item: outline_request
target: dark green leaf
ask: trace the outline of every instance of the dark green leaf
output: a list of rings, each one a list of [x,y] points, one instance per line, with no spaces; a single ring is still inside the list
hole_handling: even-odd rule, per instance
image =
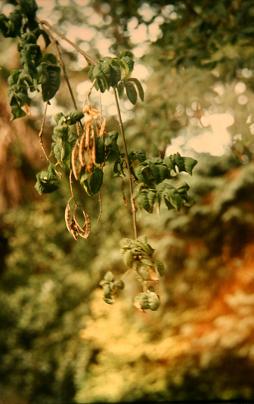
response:
[[[88,194],[88,195],[92,196],[99,192],[103,182],[103,171],[99,168],[97,166],[86,180],[86,175],[82,177],[84,178],[83,182],[81,177],[81,182],[85,189]]]
[[[136,161],[143,162],[146,160],[146,153],[143,151],[139,151],[135,152],[130,152],[129,154],[129,158],[130,162]]]
[[[13,11],[9,16],[9,20],[7,25],[8,27],[8,36],[11,37],[16,37],[20,35],[20,33],[22,22],[22,14],[21,14],[19,9],[17,7],[17,10]]]
[[[172,170],[176,171],[176,166],[179,172],[184,171],[190,174],[192,174],[192,171],[195,166],[197,163],[198,162],[194,159],[189,157],[183,157],[178,153],[173,155],[172,155],[165,158],[164,161],[167,166],[170,169],[168,170]]]
[[[55,55],[51,53],[45,53],[42,58],[42,62],[45,62],[47,64],[57,65],[58,63],[57,59]]]
[[[34,18],[38,7],[35,0],[20,0],[19,2],[21,10],[26,16],[30,18]]]
[[[12,120],[25,116],[26,114],[21,107],[17,104],[13,105],[11,107],[12,116]]]
[[[102,137],[96,137],[96,163],[98,164],[102,164],[105,160],[105,149],[104,138]]]
[[[123,81],[119,81],[117,86],[118,96],[121,98],[123,96],[124,90],[124,85]]]
[[[53,166],[49,164],[48,170],[44,170],[38,173],[36,176],[37,182],[36,180],[35,188],[39,194],[48,193],[54,192],[59,186],[59,181]]]
[[[128,75],[132,72],[134,67],[134,63],[133,58],[128,55],[124,55],[126,56],[121,57],[121,59],[120,59],[126,71],[127,75]]]
[[[184,157],[184,161],[185,171],[191,175],[192,175],[192,171],[195,166],[196,166],[197,162],[198,161],[194,159],[189,157]]]
[[[103,171],[99,168],[96,167],[90,177],[89,182],[90,190],[93,195],[97,193],[100,189],[102,185],[103,181]]]
[[[13,70],[10,74],[8,78],[8,82],[9,86],[14,86],[12,85],[17,84],[18,81],[21,73],[22,73],[22,70],[20,69],[17,69]]]
[[[135,105],[137,101],[137,92],[135,86],[129,81],[125,81],[124,83],[126,91],[126,94],[131,103]]]
[[[42,92],[43,100],[46,101],[50,100],[56,93],[59,88],[60,84],[60,76],[61,70],[59,66],[51,65],[47,65],[46,71],[47,73],[47,81],[43,83],[42,84]]]
[[[8,24],[9,20],[4,14],[0,14],[0,32],[2,33],[4,37],[8,37],[9,35],[9,29]]]
[[[118,138],[118,134],[117,132],[113,132],[106,137],[105,138],[105,147],[106,161],[110,161],[110,162],[119,160],[120,156],[120,151],[117,142]]]
[[[76,123],[81,120],[84,116],[84,113],[80,111],[76,111],[69,113],[66,117],[66,123],[70,125],[72,125]]]
[[[49,35],[45,31],[41,29],[40,32],[40,33],[42,36],[44,40],[45,44],[46,49],[50,44],[51,42]]]
[[[137,88],[139,96],[142,101],[144,101],[144,91],[142,86],[139,80],[135,78],[129,78],[128,81],[130,81],[134,82]]]
[[[137,205],[140,209],[144,209],[145,210],[149,213],[152,213],[153,211],[153,205],[155,201],[156,195],[155,191],[147,189],[141,189],[137,195],[136,199]]]

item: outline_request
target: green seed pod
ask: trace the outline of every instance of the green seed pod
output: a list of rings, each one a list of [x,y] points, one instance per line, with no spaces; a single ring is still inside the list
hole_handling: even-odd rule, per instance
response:
[[[105,274],[104,279],[104,280],[108,282],[108,283],[114,281],[114,276],[112,272],[110,271],[109,271]]]
[[[160,300],[158,295],[156,293],[152,292],[148,291],[150,292],[147,292],[148,298],[148,303],[149,307],[148,308],[153,311],[155,311],[159,308],[160,304]]]
[[[139,294],[135,297],[134,304],[137,308],[138,308],[142,310],[149,309],[149,305],[147,293],[144,292]]]
[[[124,289],[125,284],[124,283],[122,280],[119,280],[115,282],[114,285],[116,289],[120,290]]]
[[[133,260],[134,260],[133,254],[131,250],[127,250],[124,254],[124,259],[125,265],[129,268],[131,268],[133,264]]]
[[[111,298],[104,297],[104,299],[105,303],[109,304],[113,304],[114,302],[115,301]]]
[[[111,298],[112,293],[111,286],[110,288],[109,284],[107,284],[103,286],[103,290],[104,298]]]

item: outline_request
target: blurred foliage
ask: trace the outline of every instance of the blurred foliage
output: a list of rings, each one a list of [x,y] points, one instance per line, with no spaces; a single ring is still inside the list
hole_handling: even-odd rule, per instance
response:
[[[119,239],[129,236],[129,221],[125,201],[126,184],[118,178],[112,183],[112,170],[105,170],[102,191],[102,208],[96,195],[84,201],[86,211],[100,219],[92,224],[93,230],[89,239],[74,241],[66,230],[63,218],[68,184],[61,185],[54,195],[35,197],[31,189],[31,169],[38,168],[40,157],[36,149],[38,125],[28,116],[18,127],[8,123],[8,113],[1,107],[0,126],[1,145],[0,162],[1,201],[0,238],[0,358],[0,381],[1,399],[8,404],[22,403],[87,402],[150,402],[176,400],[253,400],[254,351],[253,290],[254,233],[253,98],[253,49],[250,44],[253,33],[253,5],[251,1],[150,1],[105,2],[97,0],[90,3],[93,12],[77,2],[55,2],[55,19],[66,32],[73,23],[92,28],[110,40],[114,52],[129,48],[135,53],[135,45],[130,27],[131,20],[137,27],[149,26],[156,22],[160,25],[160,35],[154,40],[147,38],[148,45],[141,61],[151,69],[148,80],[144,81],[145,102],[128,111],[126,131],[133,151],[137,146],[163,160],[167,157],[167,147],[178,135],[186,141],[203,133],[202,118],[208,114],[228,112],[235,118],[229,129],[232,135],[232,142],[227,154],[217,157],[207,154],[193,155],[199,160],[192,177],[183,175],[190,188],[194,204],[190,207],[183,206],[177,213],[162,206],[159,214],[139,213],[139,234],[147,236],[166,266],[161,291],[161,304],[158,311],[142,313],[133,309],[132,300],[139,291],[131,273],[125,273],[125,286],[115,305],[107,306],[103,301],[103,291],[98,284],[108,271],[119,277],[125,270],[119,250]],[[0,55],[2,81],[6,80],[8,71],[17,62],[10,39]],[[75,84],[87,79],[87,71],[77,72],[77,57],[67,49],[63,55],[70,61],[68,67]],[[72,109],[66,100],[66,93],[61,89],[57,97],[58,104],[64,105],[68,113]],[[17,133],[20,150],[4,140],[9,133]],[[92,55],[96,55],[96,34],[89,44]],[[21,190],[25,197],[14,196],[13,188]],[[53,130],[50,124],[44,130],[49,133]],[[29,133],[29,141],[25,142],[24,132]],[[101,16],[100,22],[91,18],[95,15]],[[244,90],[237,93],[240,82]],[[32,106],[38,107],[37,101],[32,100]],[[247,97],[247,102],[242,102],[241,96]]]

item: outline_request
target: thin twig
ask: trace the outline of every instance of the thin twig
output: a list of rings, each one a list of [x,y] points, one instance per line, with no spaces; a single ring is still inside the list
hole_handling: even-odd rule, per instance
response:
[[[96,81],[96,79],[94,79],[92,83],[92,86],[90,88],[88,93],[86,97],[86,104],[89,104],[89,100],[93,89]]]
[[[60,32],[47,21],[38,19],[38,22],[42,25],[46,26],[59,37],[63,40],[68,43],[79,53],[84,57],[89,65],[94,64],[92,65],[96,64],[96,61],[92,58],[84,51],[77,45],[68,38],[62,33]]]
[[[78,109],[73,90],[71,86],[70,82],[65,65],[59,43],[48,28],[46,31],[54,44],[56,48],[58,59],[62,69],[64,77],[65,80],[71,97],[74,107],[76,110]]]
[[[100,219],[101,221],[102,211],[102,194],[100,191],[98,195],[99,210],[99,214],[97,219],[97,223],[99,223]]]
[[[45,102],[45,105],[43,115],[42,121],[39,133],[38,135],[40,144],[43,152],[48,162],[50,162],[50,160],[48,156],[44,147],[43,139],[42,137],[45,125],[46,117],[47,112],[48,102]]]
[[[74,108],[77,110],[78,110],[77,104],[72,87],[71,86],[70,82],[65,65],[62,55],[62,53],[58,42],[51,34],[51,36],[53,40],[57,51],[58,59],[62,69],[64,77],[73,103]],[[78,134],[80,134],[80,130],[79,129],[83,130],[83,126],[81,121],[79,121],[76,125],[77,130]]]
[[[66,69],[65,64],[63,60],[61,51],[57,40],[54,40],[54,41],[56,48],[59,61],[62,68],[63,74],[72,100],[74,108],[77,110],[78,109],[74,94],[70,82]]]
[[[120,108],[118,96],[115,88],[113,89],[117,110],[118,118],[120,126],[120,130],[123,141],[124,147],[125,156],[128,174],[129,189],[130,195],[130,200],[132,217],[133,229],[134,237],[136,240],[137,236],[137,225],[136,212],[136,208],[134,198],[133,180],[132,177],[130,165],[127,144],[124,129]]]

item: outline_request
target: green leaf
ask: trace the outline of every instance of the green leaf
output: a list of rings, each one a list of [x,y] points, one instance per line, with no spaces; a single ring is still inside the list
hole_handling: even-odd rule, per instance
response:
[[[176,171],[176,167],[178,168],[179,172],[184,171],[190,174],[191,175],[193,169],[197,163],[197,160],[194,159],[190,157],[183,157],[178,153],[173,155],[172,155],[165,158],[164,161],[167,166],[169,170],[173,170]]]
[[[80,111],[75,111],[73,112],[72,112],[67,115],[65,119],[67,124],[69,125],[73,125],[79,121],[84,117],[84,113]]]
[[[18,83],[19,78],[22,72],[22,70],[20,69],[17,69],[13,70],[10,74],[8,78],[8,82],[9,86],[12,86]]]
[[[98,164],[102,164],[105,160],[105,147],[104,138],[102,137],[96,137],[96,163]]]
[[[12,120],[19,118],[20,118],[26,115],[26,114],[22,108],[17,104],[13,105],[11,107],[12,116]]]
[[[21,61],[23,65],[24,69],[32,75],[39,64],[41,60],[41,51],[39,46],[33,43],[29,43],[24,45],[20,53]]]
[[[8,36],[11,37],[16,37],[20,35],[21,28],[22,24],[22,15],[18,7],[17,10],[13,11],[9,16],[9,20],[7,25],[8,27]]]
[[[9,35],[9,29],[8,24],[9,20],[5,15],[1,13],[0,16],[0,32],[2,33],[4,37],[8,37]]]
[[[42,62],[45,62],[47,64],[57,65],[58,63],[57,59],[55,55],[51,53],[45,53],[42,58]]]
[[[99,192],[103,182],[103,172],[100,168],[96,167],[89,177],[88,179],[83,182],[83,185],[87,193],[91,196],[92,196]],[[82,183],[82,178],[81,181]]]
[[[35,188],[39,194],[48,193],[54,192],[59,186],[59,181],[54,168],[50,163],[48,170],[44,170],[38,173],[37,173],[36,177],[37,181],[36,180]]]
[[[126,94],[131,103],[135,105],[137,101],[137,92],[135,87],[130,81],[126,81],[124,82],[126,93]]]
[[[122,64],[125,70],[127,76],[129,76],[133,70],[134,66],[133,56],[129,56],[132,54],[128,54],[121,57],[120,61]]]
[[[146,210],[148,213],[152,213],[153,211],[153,204],[155,199],[152,199],[152,195],[149,195],[149,191],[151,191],[147,189],[144,189],[140,190],[136,197],[136,201],[139,208],[142,209]]]
[[[123,81],[119,81],[117,87],[118,95],[120,99],[123,95],[124,91],[124,85]]]
[[[35,0],[20,0],[19,2],[21,10],[26,16],[30,18],[34,18],[38,7]]]
[[[184,157],[184,163],[185,171],[191,175],[192,175],[193,168],[196,166],[197,162],[198,161],[194,159],[189,157]]]
[[[96,89],[101,91],[103,93],[107,90],[109,89],[109,85],[105,77],[103,76],[100,77],[96,79],[95,87]]]
[[[139,96],[142,101],[144,101],[144,91],[142,86],[139,80],[135,78],[129,78],[128,81],[130,81],[134,82],[137,88]]]
[[[49,36],[46,31],[45,31],[41,29],[39,30],[41,31],[39,31],[43,38],[44,40],[46,49],[49,45],[50,45],[51,41]]]
[[[92,194],[96,194],[100,189],[102,185],[103,181],[103,171],[99,168],[96,167],[93,172],[89,180],[90,189]]]
[[[118,137],[118,133],[114,131],[106,137],[105,138],[105,153],[106,157],[105,159],[110,162],[119,160],[120,156],[120,151],[117,143]]]
[[[47,77],[47,81],[46,81],[41,84],[42,88],[42,92],[43,100],[47,101],[54,97],[54,96],[59,88],[60,84],[60,78],[61,70],[59,66],[51,65],[47,65],[46,70]]]
[[[129,153],[128,157],[129,157],[130,162],[136,161],[140,162],[144,162],[146,159],[146,155],[145,151],[141,151],[143,150],[134,152],[133,151]]]

